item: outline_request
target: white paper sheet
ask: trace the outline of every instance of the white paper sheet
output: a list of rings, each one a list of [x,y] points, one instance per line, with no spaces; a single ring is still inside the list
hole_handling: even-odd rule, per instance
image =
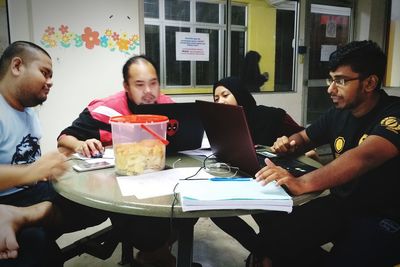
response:
[[[211,149],[205,149],[199,148],[201,149],[187,150],[178,152],[180,153],[191,156],[202,156],[207,157],[211,155],[213,153]]]
[[[325,62],[329,61],[330,54],[337,50],[337,46],[335,45],[321,45],[321,51],[320,60],[321,62]]]
[[[173,194],[173,189],[180,179],[183,179],[196,173],[199,169],[199,167],[189,167],[187,168],[176,168],[134,176],[121,176],[117,177],[117,181],[120,189],[123,196],[130,196],[135,195],[139,199],[155,197]],[[201,178],[212,178],[213,176],[203,170],[202,170],[195,176]]]
[[[84,156],[79,153],[76,153],[72,154],[71,158],[79,159],[87,161],[90,160],[97,160],[104,161],[104,159],[114,159],[114,153],[113,148],[107,147],[109,148],[105,148],[105,150],[103,154],[102,158],[89,158]]]

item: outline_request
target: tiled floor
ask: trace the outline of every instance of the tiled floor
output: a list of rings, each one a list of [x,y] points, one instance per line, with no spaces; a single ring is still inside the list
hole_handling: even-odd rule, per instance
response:
[[[246,266],[244,262],[249,252],[246,250],[235,240],[215,226],[208,218],[201,218],[195,226],[193,258],[195,262],[201,263],[203,267],[239,267]],[[119,245],[110,258],[104,261],[91,256],[87,254],[81,254],[83,255],[71,259],[65,263],[64,267],[79,267],[96,266],[101,267],[122,266],[117,264],[120,260],[121,254],[121,246]],[[64,235],[56,242],[62,247],[67,245],[78,239],[109,225],[108,221],[99,226],[82,231]],[[243,216],[244,219],[258,231],[253,220],[250,216]],[[173,248],[173,252],[176,256],[176,243]]]

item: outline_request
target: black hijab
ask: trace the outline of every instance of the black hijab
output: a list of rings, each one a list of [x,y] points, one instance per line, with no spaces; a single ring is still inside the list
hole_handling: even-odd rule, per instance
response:
[[[237,101],[238,105],[242,106],[245,112],[247,121],[254,143],[257,144],[267,145],[271,146],[278,136],[280,138],[280,132],[282,128],[283,120],[286,114],[286,113],[283,109],[258,105],[257,105],[255,100],[251,93],[246,89],[241,80],[237,77],[228,77],[222,79],[213,85],[213,96],[214,98],[215,90],[218,86],[222,86],[231,91]]]
[[[228,89],[234,96],[238,104],[239,105],[243,107],[246,113],[247,113],[247,111],[255,107],[256,107],[256,102],[254,98],[249,91],[244,88],[243,84],[239,78],[237,77],[228,77],[222,79],[213,85],[213,97],[215,94],[215,90],[218,86],[222,86]]]

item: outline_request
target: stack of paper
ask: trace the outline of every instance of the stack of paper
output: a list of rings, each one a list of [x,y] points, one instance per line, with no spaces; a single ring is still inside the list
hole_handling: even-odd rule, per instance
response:
[[[270,183],[265,186],[262,186],[252,178],[235,180],[235,178],[220,178],[222,179],[189,180],[181,181],[179,186],[180,198],[183,211],[204,210],[231,209],[241,209],[250,210],[255,209],[281,211],[291,212],[293,204],[292,198],[288,195],[282,187],[278,186],[274,183]]]

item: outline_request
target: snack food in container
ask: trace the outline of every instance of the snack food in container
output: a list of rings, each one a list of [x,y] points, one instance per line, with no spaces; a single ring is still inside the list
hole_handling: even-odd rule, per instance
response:
[[[122,175],[135,175],[164,169],[165,165],[166,143],[166,132],[168,120],[167,116],[155,115],[128,115],[126,116],[117,116],[110,119],[115,160],[115,166],[117,174]]]

